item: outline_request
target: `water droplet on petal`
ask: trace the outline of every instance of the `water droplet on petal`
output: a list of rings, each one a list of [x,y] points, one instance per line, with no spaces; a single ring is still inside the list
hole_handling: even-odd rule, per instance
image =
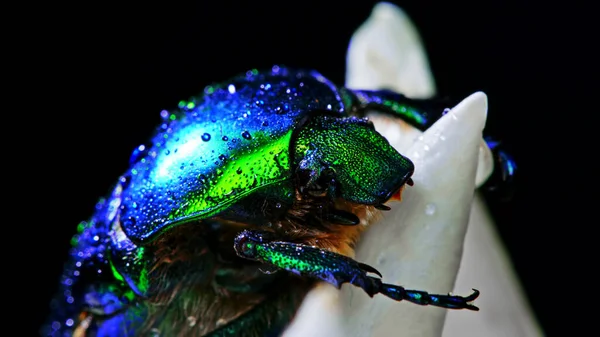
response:
[[[435,214],[436,210],[436,205],[431,203],[430,203],[425,206],[425,214],[427,215],[431,215]]]

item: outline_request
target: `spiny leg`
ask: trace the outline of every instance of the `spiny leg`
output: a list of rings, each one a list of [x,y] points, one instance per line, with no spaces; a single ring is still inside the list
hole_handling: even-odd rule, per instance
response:
[[[344,96],[350,103],[354,112],[362,115],[371,109],[390,116],[399,118],[418,129],[424,131],[432,125],[450,110],[454,106],[459,102],[453,102],[448,99],[433,98],[427,99],[417,99],[409,98],[401,94],[387,90],[357,90],[343,89]],[[510,199],[513,193],[513,181],[516,171],[516,163],[509,153],[503,150],[500,143],[489,137],[485,137],[485,142],[492,151],[496,165],[500,166],[500,170],[496,170],[498,177],[495,177],[486,184],[488,190],[499,190],[504,199]]]
[[[301,276],[315,278],[329,283],[339,288],[344,283],[349,283],[362,288],[370,297],[379,293],[397,301],[406,300],[421,305],[429,305],[452,309],[459,309],[480,310],[475,306],[469,303],[478,297],[480,291],[474,290],[473,294],[466,297],[449,295],[430,294],[423,291],[406,289],[400,286],[383,283],[381,279],[367,275],[367,273],[373,273],[381,277],[380,273],[374,268],[337,253],[311,246],[275,240],[272,233],[255,230],[244,230],[236,237],[234,245],[237,254],[241,257],[259,262],[282,269]]]

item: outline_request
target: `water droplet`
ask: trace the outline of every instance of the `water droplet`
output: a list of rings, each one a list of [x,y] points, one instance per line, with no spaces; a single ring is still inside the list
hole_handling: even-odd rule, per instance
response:
[[[227,158],[226,157],[224,154],[220,154],[218,158],[219,158],[219,160],[223,161]]]
[[[436,205],[432,203],[430,203],[425,206],[425,214],[427,215],[431,215],[435,214],[436,210]]]
[[[252,138],[251,134],[247,131],[243,131],[245,132],[242,132],[242,137],[249,140],[250,139]]]
[[[264,127],[270,126],[269,125],[268,121],[263,121],[262,124],[263,128]]]
[[[449,108],[445,108],[442,113],[442,115],[446,115],[447,113],[451,111],[451,109]]]
[[[236,89],[234,85],[232,84],[231,83],[228,87],[228,90],[230,94],[234,94],[236,91]]]
[[[165,154],[168,155],[172,152],[170,150],[166,150]]]
[[[202,140],[205,141],[209,141],[211,139],[211,135],[208,133],[204,133],[201,137]]]
[[[129,228],[134,227],[136,224],[136,219],[133,217],[131,216],[124,220],[123,226]]]
[[[214,93],[215,90],[213,86],[207,86],[206,88],[205,86],[204,92],[209,95],[213,93]]]
[[[280,203],[276,203],[275,207],[278,209],[280,209],[282,206],[282,204]]]
[[[226,136],[223,136],[222,139],[223,141],[227,141],[230,139]]]
[[[121,188],[123,189],[127,189],[129,186],[131,182],[131,177],[128,173],[120,178]]]
[[[142,159],[148,147],[146,145],[142,144],[135,148],[132,153],[129,161],[130,165],[134,165],[135,164]]]
[[[238,168],[236,171],[237,174],[241,174],[242,172],[241,168]]]

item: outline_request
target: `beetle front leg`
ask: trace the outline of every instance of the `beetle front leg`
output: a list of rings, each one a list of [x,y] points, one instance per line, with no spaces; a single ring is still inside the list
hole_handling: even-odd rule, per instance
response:
[[[342,91],[346,99],[352,106],[351,110],[355,113],[362,116],[366,114],[368,110],[373,110],[393,117],[397,117],[421,131],[425,131],[445,114],[458,102],[452,102],[447,99],[436,98],[422,99],[409,98],[401,94],[388,90],[353,90],[345,88]],[[485,137],[485,141],[492,152],[495,162],[500,168],[499,173],[500,177],[489,183],[488,189],[493,190],[498,189],[502,190],[500,194],[509,199],[512,194],[512,186],[511,182],[514,178],[516,169],[516,164],[513,158],[498,145],[499,143],[488,137]]]
[[[243,230],[235,239],[234,249],[240,257],[256,261],[285,270],[300,276],[309,277],[321,280],[340,288],[343,283],[349,283],[362,288],[370,297],[379,293],[397,301],[406,300],[421,305],[429,305],[452,309],[459,309],[480,310],[475,306],[469,303],[477,298],[479,293],[476,289],[472,295],[466,297],[449,295],[430,294],[423,291],[406,289],[400,286],[383,283],[380,279],[366,274],[373,273],[381,277],[382,275],[373,267],[356,261],[346,256],[312,246],[280,241],[276,241],[272,233],[255,230]]]

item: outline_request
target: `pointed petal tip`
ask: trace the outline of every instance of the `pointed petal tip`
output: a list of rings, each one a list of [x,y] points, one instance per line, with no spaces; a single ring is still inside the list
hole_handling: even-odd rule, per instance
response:
[[[450,113],[455,115],[455,117],[460,118],[467,118],[480,129],[483,130],[486,121],[487,115],[488,106],[487,99],[487,95],[483,92],[479,91],[472,94],[464,99],[452,109]]]
[[[424,47],[417,29],[415,25],[405,11],[393,4],[381,1],[374,6],[367,20],[356,30],[351,39],[347,55],[346,87],[351,88],[376,90],[384,88],[403,93],[406,97],[419,98],[426,98],[431,97],[436,93],[435,84]]]
[[[378,2],[373,8],[371,14],[374,18],[375,17],[383,19],[392,18],[399,15],[404,16],[405,14],[401,8],[396,5],[389,2]]]
[[[471,105],[476,109],[480,109],[486,112],[487,114],[487,110],[488,100],[487,96],[484,92],[480,91],[477,91],[470,95],[465,98],[459,105],[463,104],[467,104]]]

